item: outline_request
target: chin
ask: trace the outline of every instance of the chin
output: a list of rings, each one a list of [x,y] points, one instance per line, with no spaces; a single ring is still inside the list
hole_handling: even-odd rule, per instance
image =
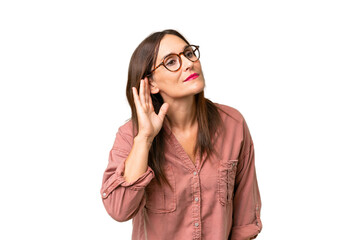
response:
[[[204,92],[204,84],[203,86],[198,88],[194,89],[194,93],[195,95],[202,92],[203,90]]]
[[[195,84],[197,89],[199,90],[199,92],[203,91],[205,87],[205,83],[204,79],[201,79],[201,81],[198,81],[198,84]]]

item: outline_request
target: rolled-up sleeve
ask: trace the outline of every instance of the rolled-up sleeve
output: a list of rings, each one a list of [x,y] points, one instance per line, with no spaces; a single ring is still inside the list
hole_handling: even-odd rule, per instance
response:
[[[104,206],[109,215],[114,219],[121,222],[129,220],[134,217],[141,207],[142,208],[145,204],[145,197],[144,199],[145,188],[155,176],[153,170],[148,166],[147,171],[137,179],[131,182],[127,182],[124,177],[125,161],[131,151],[133,140],[132,136],[128,134],[124,134],[119,127],[118,133],[117,131],[115,142],[109,154],[108,164],[103,176],[102,186],[100,191]]]
[[[253,142],[247,125],[244,119],[244,128],[243,137],[244,137],[242,149],[239,158],[239,163],[235,183],[233,203],[234,203],[233,218],[233,223],[230,240],[247,240],[256,238],[262,229],[262,223],[260,217],[261,205],[261,201],[259,189],[256,175],[255,162],[255,155]]]

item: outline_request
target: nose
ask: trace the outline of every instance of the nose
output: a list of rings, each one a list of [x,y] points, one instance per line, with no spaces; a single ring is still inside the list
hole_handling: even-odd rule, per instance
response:
[[[182,63],[182,67],[184,71],[185,71],[192,68],[194,64],[195,63],[191,61],[182,54],[181,57]]]

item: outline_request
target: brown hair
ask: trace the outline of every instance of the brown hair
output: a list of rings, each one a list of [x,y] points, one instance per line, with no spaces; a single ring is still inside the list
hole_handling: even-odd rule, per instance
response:
[[[126,95],[131,109],[132,115],[131,119],[133,124],[133,136],[136,136],[138,129],[138,120],[132,91],[132,87],[136,87],[139,94],[140,80],[142,79],[150,73],[152,68],[155,67],[156,60],[160,43],[163,37],[167,34],[171,34],[177,36],[189,44],[189,43],[177,30],[168,29],[163,31],[150,34],[147,38],[143,40],[135,50],[130,61],[128,73],[128,80],[126,90]],[[216,132],[220,130],[223,126],[222,120],[218,111],[219,109],[211,100],[204,98],[204,91],[203,91],[195,95],[196,107],[196,116],[198,123],[198,128],[197,139],[195,147],[195,153],[200,147],[200,160],[206,151],[207,158],[212,154],[216,152],[214,148],[212,140],[215,136]],[[148,160],[148,164],[154,171],[156,179],[161,186],[161,179],[171,187],[164,174],[163,167],[165,160],[164,154],[165,138],[165,131],[163,126],[158,134],[153,140],[149,153]],[[156,94],[151,94],[151,98],[153,103],[155,113],[158,114],[161,106],[164,102],[159,92]]]

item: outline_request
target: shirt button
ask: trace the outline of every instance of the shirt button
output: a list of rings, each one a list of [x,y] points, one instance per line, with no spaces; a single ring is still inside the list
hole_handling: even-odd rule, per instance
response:
[[[260,223],[256,222],[256,225],[259,226],[259,224]]]
[[[195,172],[193,172],[194,175],[198,175],[197,174],[196,170]]]
[[[197,203],[199,199],[198,198],[197,196],[195,199],[195,200]]]
[[[232,163],[232,166],[235,166],[236,164],[237,163]]]
[[[106,193],[105,192],[101,195],[106,196]]]
[[[195,222],[197,223],[193,224],[197,227],[199,226],[199,223]]]

